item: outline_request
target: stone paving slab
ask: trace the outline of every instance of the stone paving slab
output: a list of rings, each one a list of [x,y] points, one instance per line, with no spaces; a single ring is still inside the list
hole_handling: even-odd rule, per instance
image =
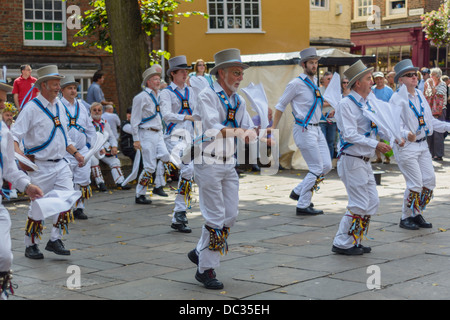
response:
[[[380,210],[373,216],[366,245],[372,246],[372,253],[356,257],[339,256],[331,252],[332,241],[347,204],[347,197],[343,183],[338,178],[336,170],[332,170],[313,197],[314,206],[325,211],[324,215],[312,217],[295,216],[295,202],[289,198],[289,193],[307,172],[299,170],[283,170],[270,177],[247,171],[240,180],[240,197],[238,221],[231,231],[228,254],[223,256],[220,267],[216,270],[218,279],[224,282],[224,290],[209,291],[194,279],[195,267],[185,255],[196,246],[203,223],[198,204],[198,190],[194,189],[194,198],[188,216],[192,234],[181,234],[170,228],[175,192],[167,186],[168,198],[153,196],[151,205],[146,206],[134,204],[134,190],[111,190],[105,193],[95,191],[86,208],[89,219],[70,224],[69,234],[64,236],[66,247],[72,250],[70,256],[59,256],[44,250],[49,234],[49,220],[40,245],[46,259],[34,261],[24,257],[23,235],[28,201],[11,201],[4,204],[11,213],[14,281],[19,286],[11,300],[189,300],[273,300],[450,299],[450,219],[449,213],[450,197],[449,161],[435,162],[437,185],[433,199],[426,210],[426,219],[433,223],[433,228],[411,231],[398,228],[405,183],[394,160],[390,165],[378,164],[373,168],[385,171],[377,188],[380,198]],[[368,289],[368,267],[379,266],[381,283],[381,289]],[[68,266],[78,266],[80,270],[81,288],[70,289]]]

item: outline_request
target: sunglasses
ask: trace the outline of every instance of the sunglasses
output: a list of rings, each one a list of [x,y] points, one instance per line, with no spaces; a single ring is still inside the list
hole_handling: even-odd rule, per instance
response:
[[[348,84],[350,82],[346,81],[341,82],[344,84]]]
[[[415,76],[417,77],[417,73],[415,72],[411,72],[413,73],[407,73],[402,76],[402,77],[406,77],[411,78]]]

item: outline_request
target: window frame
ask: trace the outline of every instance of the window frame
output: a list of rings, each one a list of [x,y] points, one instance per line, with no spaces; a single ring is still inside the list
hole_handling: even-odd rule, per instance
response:
[[[386,0],[386,8],[385,17],[382,19],[394,19],[403,18],[408,16],[408,0]],[[397,10],[397,12],[392,12],[391,14],[391,7],[393,2],[404,2],[405,5],[404,8],[399,8],[404,10]]]
[[[367,10],[368,14],[364,16],[357,15],[360,7],[358,4],[358,1],[360,0],[354,0],[353,2],[354,6],[353,11],[353,20],[350,22],[356,22],[367,21],[368,18],[372,16],[374,1],[372,0],[367,0],[369,4],[366,6],[361,6],[363,7],[367,7]]]
[[[263,33],[262,28],[262,13],[261,0],[257,0],[255,1],[251,0],[250,4],[256,3],[258,6],[258,16],[257,14],[259,28],[245,28],[245,10],[244,6],[247,1],[245,0],[222,0],[224,1],[216,0],[207,0],[207,9],[209,17],[207,24],[207,33]],[[244,24],[244,28],[229,28],[226,22],[228,19],[228,15],[225,8],[223,10],[223,15],[211,14],[211,4],[218,4],[218,2],[223,3],[224,7],[230,2],[235,4],[240,2],[241,6],[241,12],[240,16],[241,20]],[[211,18],[223,17],[224,17],[224,28],[211,28]],[[252,13],[250,15],[252,19],[257,16]],[[233,15],[234,18],[238,15]]]
[[[328,11],[329,9],[329,0],[310,0],[310,9],[313,10],[321,10]],[[312,3],[312,2],[316,2],[314,1],[322,1],[324,4],[324,6],[318,6]]]
[[[35,0],[31,0],[33,4],[33,8],[31,9],[25,7],[25,1],[27,0],[22,0],[23,16],[22,22],[23,32],[23,44],[26,46],[38,46],[59,47],[63,47],[67,45],[67,14],[66,1],[58,0],[42,0],[42,19],[36,19],[35,12],[36,11],[35,4]],[[57,20],[45,20],[45,1],[52,1],[52,7],[51,11],[55,12],[54,5],[56,1],[61,1],[61,12],[62,14],[61,21]],[[53,29],[51,30],[52,38],[55,32],[54,27],[55,23],[61,23],[61,40],[45,40],[45,23],[51,23]],[[42,32],[43,40],[36,40],[34,37],[36,31],[35,27],[35,23],[42,23]],[[33,39],[26,39],[26,33],[31,31],[26,29],[26,23],[33,23],[33,29],[31,29],[33,34]],[[33,11],[33,19],[26,19],[26,11]]]

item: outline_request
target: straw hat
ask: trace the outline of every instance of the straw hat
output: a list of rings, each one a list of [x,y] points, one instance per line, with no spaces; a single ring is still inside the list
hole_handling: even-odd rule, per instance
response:
[[[59,74],[58,69],[56,65],[48,65],[36,70],[38,80],[35,83],[35,87],[37,87],[40,91],[41,89],[40,84],[46,81],[51,80],[59,80],[64,78],[64,76]]]
[[[320,60],[321,58],[321,57],[317,55],[316,48],[312,47],[305,49],[300,52],[300,60],[299,64],[301,64],[304,62],[311,60]]]
[[[79,84],[79,83],[75,81],[74,76],[70,75],[69,76],[65,76],[61,81],[61,85],[60,83],[61,89],[62,89],[67,86],[72,85],[78,86]]]
[[[215,65],[211,70],[209,74],[216,75],[219,69],[231,67],[240,67],[244,69],[250,68],[249,66],[243,63],[242,63],[241,59],[240,50],[232,48],[230,49],[226,49],[218,52],[214,55]]]
[[[414,67],[411,60],[410,59],[406,59],[401,61],[395,65],[394,70],[396,74],[394,78],[394,82],[397,83],[400,77],[401,77],[406,73],[409,71],[418,71],[419,69],[418,67]]]
[[[372,72],[374,68],[372,67],[369,68],[365,66],[361,60],[359,60],[356,62],[345,71],[344,74],[349,80],[348,86],[350,89],[352,85],[358,80],[368,73]]]
[[[167,71],[167,76],[170,76],[171,72],[183,69],[188,70],[192,69],[191,67],[187,65],[187,63],[186,56],[182,55],[181,56],[177,56],[170,59],[169,58],[168,64],[169,62],[169,68]]]

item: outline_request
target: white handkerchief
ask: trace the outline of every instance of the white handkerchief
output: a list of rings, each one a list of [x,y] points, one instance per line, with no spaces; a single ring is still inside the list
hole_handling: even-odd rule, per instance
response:
[[[70,191],[52,190],[41,198],[31,202],[31,213],[34,220],[43,220],[54,215],[70,210],[75,204],[81,196],[81,191]]]

